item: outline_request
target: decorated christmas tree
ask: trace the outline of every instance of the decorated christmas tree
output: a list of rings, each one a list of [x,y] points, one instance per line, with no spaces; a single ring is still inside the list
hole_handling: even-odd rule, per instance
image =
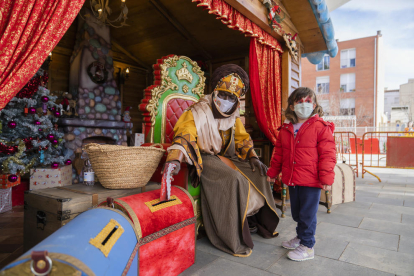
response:
[[[1,173],[5,174],[9,174],[8,178],[11,183],[17,180],[17,174],[26,174],[32,167],[45,166],[49,166],[53,168],[58,168],[62,164],[70,165],[71,161],[68,156],[63,156],[64,142],[63,138],[64,133],[59,131],[57,125],[58,118],[60,117],[62,106],[55,103],[57,97],[50,95],[49,90],[45,87],[48,80],[48,75],[44,70],[40,69],[28,83],[7,105],[0,113],[1,126],[0,133],[0,157]]]

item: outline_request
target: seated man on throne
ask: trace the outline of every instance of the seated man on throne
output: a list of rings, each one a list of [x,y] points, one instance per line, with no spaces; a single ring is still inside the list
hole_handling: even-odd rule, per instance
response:
[[[245,257],[251,254],[253,247],[251,233],[256,232],[266,238],[275,237],[279,234],[275,231],[279,221],[270,186],[265,177],[267,168],[258,158],[253,149],[253,144],[240,119],[239,108],[240,104],[239,99],[249,89],[249,79],[247,73],[237,65],[230,64],[219,67],[214,73],[211,80],[211,84],[214,89],[213,93],[202,98],[183,113],[174,127],[174,137],[173,144],[168,150],[167,163],[172,162],[178,167],[171,174],[177,174],[180,169],[180,163],[185,161],[193,167],[192,182],[195,187],[201,184],[201,206],[203,221],[207,235],[212,244],[219,249],[235,256]]]

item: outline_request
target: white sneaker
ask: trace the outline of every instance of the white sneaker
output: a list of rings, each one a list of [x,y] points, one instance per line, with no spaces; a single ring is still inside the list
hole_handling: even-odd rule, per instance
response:
[[[300,244],[300,239],[297,237],[294,238],[288,241],[282,242],[282,247],[284,247],[284,248],[292,250],[297,248]]]
[[[303,245],[299,245],[295,250],[291,251],[287,254],[288,258],[294,261],[302,261],[314,259],[314,250],[313,248],[309,248]]]

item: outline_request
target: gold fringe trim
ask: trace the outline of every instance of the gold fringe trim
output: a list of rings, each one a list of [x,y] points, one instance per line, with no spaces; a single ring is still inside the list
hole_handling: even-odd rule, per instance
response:
[[[243,257],[241,258],[249,257],[252,253],[252,249],[249,248],[250,252],[247,254],[233,254],[233,256],[238,257]]]

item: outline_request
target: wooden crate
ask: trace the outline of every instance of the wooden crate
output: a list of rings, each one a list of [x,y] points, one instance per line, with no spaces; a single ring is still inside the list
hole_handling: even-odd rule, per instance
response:
[[[62,187],[57,187],[31,191],[26,192],[24,198],[24,250],[28,250],[40,242],[81,213],[92,208],[109,197],[118,198],[136,194],[141,192],[141,188],[121,190],[112,190],[103,188],[99,183],[92,186],[87,186],[80,184]]]

